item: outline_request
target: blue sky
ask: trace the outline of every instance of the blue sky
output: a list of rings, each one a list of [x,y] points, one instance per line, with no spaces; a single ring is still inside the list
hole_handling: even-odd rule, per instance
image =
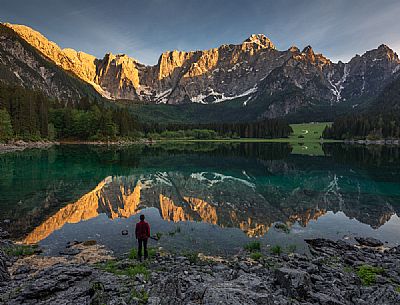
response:
[[[161,52],[168,50],[187,50],[207,49],[230,43],[240,43],[253,33],[262,33],[269,37],[280,50],[288,49],[292,44],[301,48],[311,44],[315,51],[322,53],[334,61],[347,61],[356,54],[361,54],[384,43],[396,51],[400,51],[400,0],[281,0],[277,1],[261,0],[228,0],[224,1],[214,0],[79,0],[0,0],[0,21],[27,25],[37,30],[64,48],[69,47],[101,57],[107,52],[127,54],[146,64],[155,64]]]

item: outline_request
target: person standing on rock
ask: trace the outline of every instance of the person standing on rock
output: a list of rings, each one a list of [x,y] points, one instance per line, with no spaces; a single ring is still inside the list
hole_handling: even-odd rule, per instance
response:
[[[141,262],[142,258],[142,248],[144,248],[144,259],[147,259],[148,257],[147,243],[148,239],[150,236],[150,227],[148,223],[144,220],[145,216],[144,215],[140,215],[140,220],[141,221],[136,224],[135,234],[136,238],[138,241],[138,258]]]

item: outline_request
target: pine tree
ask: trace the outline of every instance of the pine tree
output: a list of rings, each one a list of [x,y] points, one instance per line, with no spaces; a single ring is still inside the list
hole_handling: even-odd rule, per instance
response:
[[[7,142],[12,139],[13,135],[13,130],[9,113],[4,109],[0,109],[0,142]]]

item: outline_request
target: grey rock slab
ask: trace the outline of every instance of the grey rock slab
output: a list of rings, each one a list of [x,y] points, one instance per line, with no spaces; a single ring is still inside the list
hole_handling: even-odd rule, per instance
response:
[[[383,246],[384,243],[381,241],[377,239],[370,237],[365,238],[361,237],[355,237],[355,240],[361,245],[371,247],[378,247]]]
[[[311,281],[310,276],[307,272],[301,270],[285,268],[284,267],[276,270],[275,273],[276,281],[280,286],[284,288],[289,296],[294,297],[298,297],[302,298],[306,297],[311,285]]]

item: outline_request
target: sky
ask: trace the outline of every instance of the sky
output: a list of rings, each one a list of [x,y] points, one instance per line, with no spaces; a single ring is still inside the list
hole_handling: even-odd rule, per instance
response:
[[[107,52],[127,54],[145,64],[156,64],[161,53],[168,50],[178,50],[187,51],[213,48],[225,44],[238,44],[254,33],[261,33],[270,38],[279,50],[285,50],[294,45],[300,48],[311,45],[316,52],[322,53],[335,62],[341,60],[345,62],[355,55],[377,47],[382,43],[386,44],[396,51],[400,51],[400,0],[224,0],[64,0],[0,0],[0,21],[27,25],[40,32],[63,48],[70,48],[92,54],[101,59]]]

